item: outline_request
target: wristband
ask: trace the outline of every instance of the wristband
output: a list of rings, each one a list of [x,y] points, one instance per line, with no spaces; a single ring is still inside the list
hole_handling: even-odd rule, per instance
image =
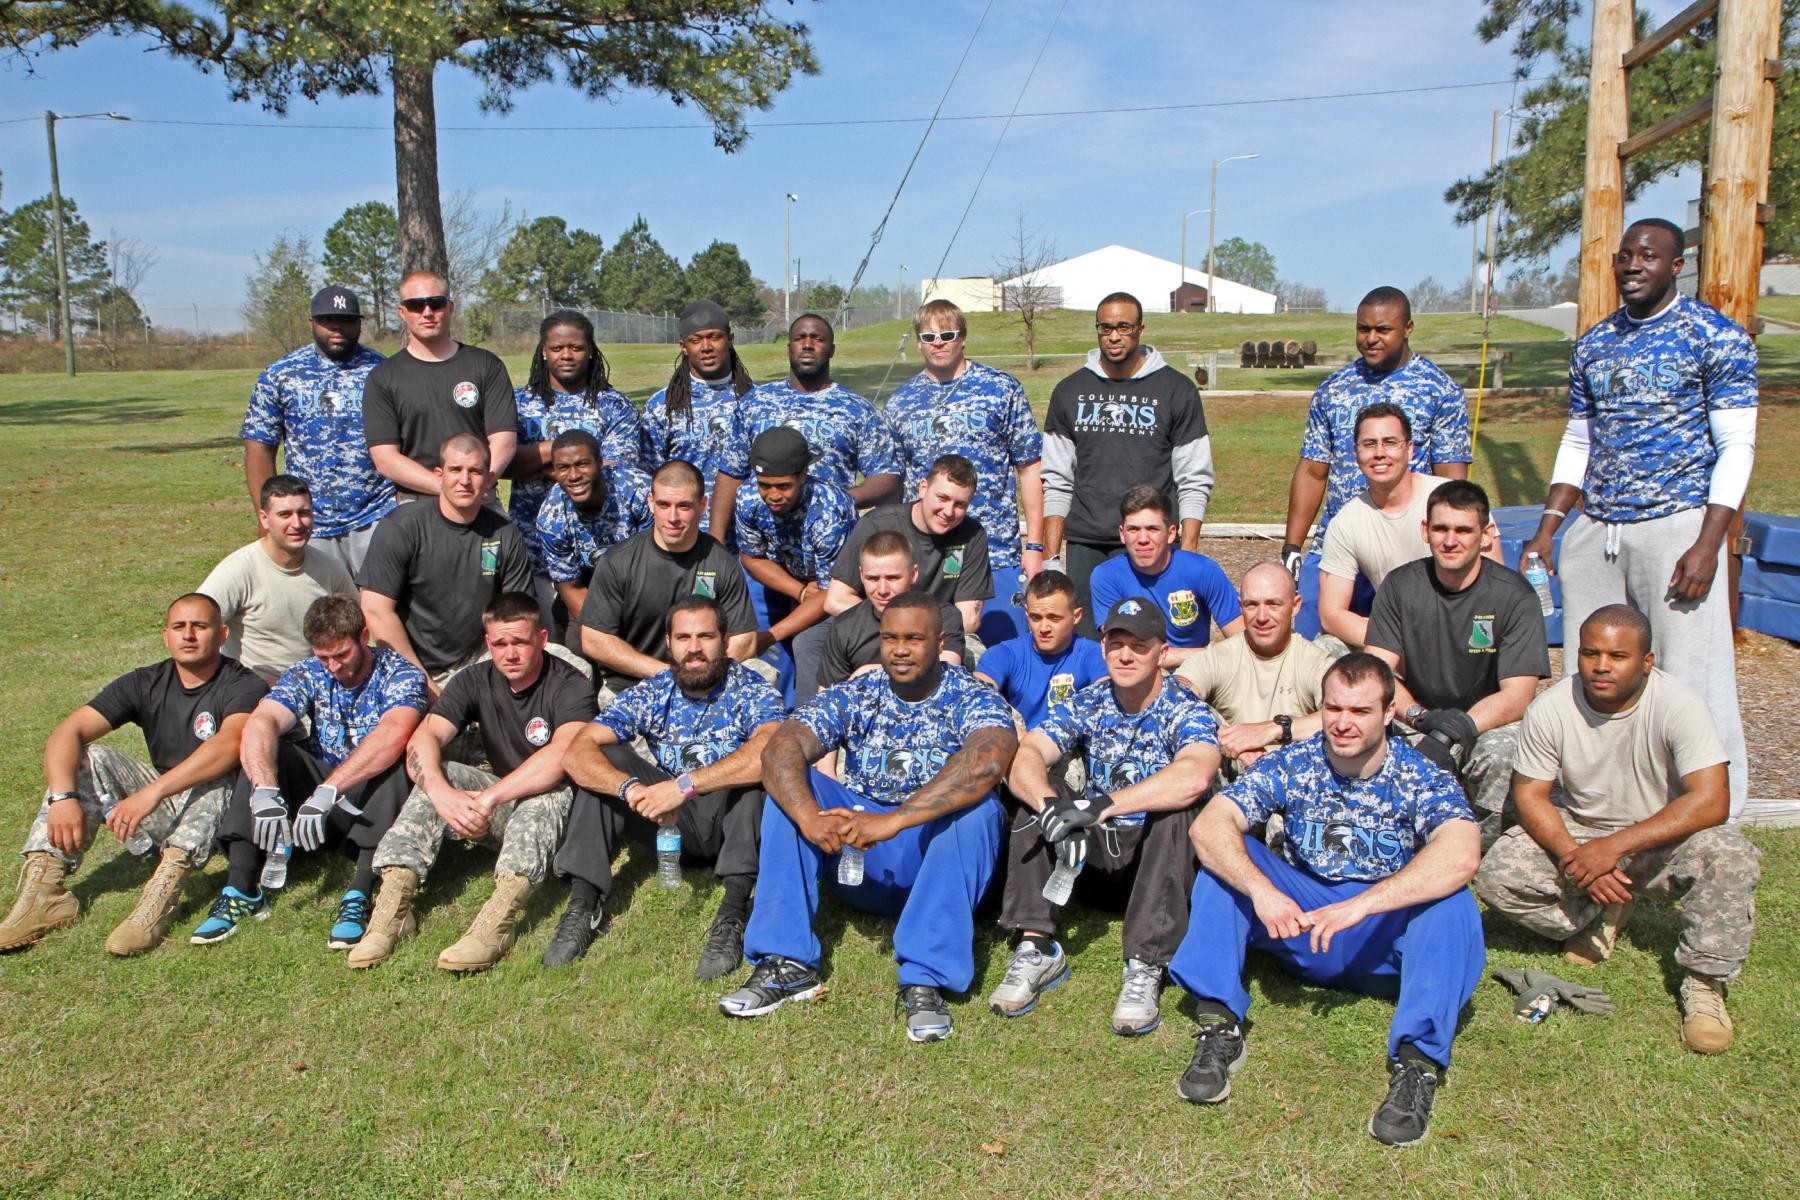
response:
[[[1293,740],[1292,727],[1292,716],[1285,714],[1277,714],[1272,719],[1281,730],[1278,744],[1283,745],[1291,744]]]
[[[1546,506],[1543,511],[1543,516],[1547,517],[1554,516],[1560,520],[1565,519],[1568,515],[1566,510],[1557,509]]]
[[[45,803],[54,803],[66,799],[78,799],[78,794],[73,791],[58,791],[45,794]]]
[[[685,771],[676,776],[675,783],[687,801],[693,801],[699,794],[691,774]]]
[[[639,778],[634,776],[629,776],[621,781],[616,792],[617,799],[622,803],[628,803],[628,791],[641,782]]]
[[[1026,542],[1024,545],[1024,550],[1032,552],[1043,553],[1045,548],[1042,543]]]

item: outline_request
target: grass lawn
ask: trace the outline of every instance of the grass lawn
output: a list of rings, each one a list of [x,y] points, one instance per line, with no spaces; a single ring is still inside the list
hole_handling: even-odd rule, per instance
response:
[[[192,893],[175,941],[139,961],[112,961],[101,946],[148,873],[103,833],[76,883],[85,918],[32,951],[0,958],[0,1088],[15,1116],[0,1126],[0,1196],[767,1196],[1148,1194],[1510,1196],[1612,1195],[1747,1197],[1794,1194],[1800,1177],[1788,1144],[1800,1120],[1800,831],[1754,833],[1764,855],[1757,948],[1732,1000],[1739,1044],[1717,1060],[1685,1053],[1677,1038],[1674,910],[1654,901],[1639,907],[1614,961],[1590,973],[1620,1004],[1612,1019],[1560,1015],[1539,1028],[1518,1024],[1499,985],[1483,984],[1426,1145],[1397,1155],[1362,1131],[1383,1090],[1382,1044],[1392,1005],[1301,986],[1256,963],[1251,1057],[1225,1107],[1203,1111],[1178,1101],[1172,1083],[1189,1058],[1191,1017],[1170,992],[1164,1029],[1132,1042],[1105,1030],[1119,969],[1119,916],[1076,910],[1065,933],[1076,975],[1025,1020],[1000,1021],[978,1003],[1003,971],[1006,946],[986,919],[978,930],[975,999],[954,1004],[957,1035],[941,1046],[908,1046],[892,1011],[891,926],[826,905],[828,996],[757,1022],[727,1022],[690,969],[718,891],[697,871],[677,894],[655,888],[644,853],[626,862],[613,930],[577,968],[550,974],[537,965],[565,893],[555,884],[533,899],[520,947],[492,974],[453,980],[431,965],[489,895],[490,855],[451,848],[421,901],[422,935],[374,974],[350,974],[322,942],[349,864],[300,862],[274,917],[211,949],[184,940],[224,876],[218,859]],[[11,635],[0,669],[0,843],[21,841],[42,790],[38,752],[53,723],[121,671],[159,657],[159,608],[252,533],[235,433],[252,372],[10,377],[0,382],[0,452],[14,467],[0,494],[0,622]],[[1279,519],[1304,407],[1301,400],[1216,399],[1208,404],[1220,471],[1219,519]],[[1508,502],[1539,500],[1561,419],[1555,402],[1500,401],[1483,413],[1478,473]],[[1794,400],[1766,404],[1755,506],[1800,512]],[[895,324],[844,336],[841,377],[873,393],[899,334]],[[640,400],[667,376],[669,347],[609,350],[622,386]],[[1489,929],[1492,965],[1556,967],[1551,947],[1495,922]],[[1218,337],[1183,345],[1176,318],[1152,318],[1151,338],[1175,354],[1221,347],[1247,334],[1221,317]],[[1421,348],[1464,344],[1474,331],[1468,317],[1420,320]],[[1309,318],[1305,333],[1348,353],[1344,318]],[[1027,377],[1040,404],[1073,358]],[[778,348],[746,348],[753,374],[779,372]],[[1053,344],[1075,354],[1089,337],[1072,319]],[[1004,343],[978,320],[976,351]],[[1560,343],[1510,329],[1511,346]],[[911,347],[888,387],[915,369]]]

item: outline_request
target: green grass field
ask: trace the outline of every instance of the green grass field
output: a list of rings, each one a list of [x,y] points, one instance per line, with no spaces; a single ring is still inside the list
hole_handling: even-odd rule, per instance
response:
[[[1381,1057],[1390,1004],[1304,987],[1253,964],[1251,1057],[1225,1107],[1203,1111],[1178,1101],[1172,1083],[1191,1053],[1191,1017],[1170,992],[1164,1028],[1133,1042],[1106,1031],[1119,971],[1118,915],[1076,911],[1065,933],[1076,975],[1025,1020],[992,1018],[978,1001],[999,979],[1007,950],[996,929],[980,926],[974,998],[953,1004],[958,1033],[944,1045],[909,1046],[893,1013],[889,925],[826,905],[827,998],[754,1022],[727,1022],[712,1008],[721,988],[692,979],[692,960],[718,894],[697,871],[679,894],[655,888],[642,853],[625,863],[613,930],[577,968],[550,974],[537,965],[565,893],[555,884],[533,899],[520,947],[490,975],[454,980],[431,965],[488,897],[491,856],[452,847],[421,899],[422,933],[378,972],[352,975],[323,942],[348,864],[303,862],[273,918],[212,949],[184,943],[224,874],[217,859],[186,905],[176,940],[139,961],[112,961],[101,946],[148,873],[103,833],[76,885],[86,916],[32,951],[0,958],[0,1090],[14,1116],[0,1126],[0,1196],[1024,1196],[1125,1194],[1763,1197],[1795,1194],[1800,1178],[1789,1144],[1800,1123],[1800,831],[1754,833],[1765,859],[1757,948],[1732,1000],[1738,1046],[1717,1060],[1684,1052],[1677,1037],[1674,910],[1641,904],[1614,961],[1591,973],[1620,1004],[1612,1019],[1560,1015],[1541,1028],[1517,1024],[1499,985],[1483,984],[1426,1145],[1400,1154],[1377,1146],[1362,1129],[1384,1086]],[[0,454],[14,466],[0,493],[0,731],[0,842],[16,847],[42,794],[39,747],[55,721],[121,671],[159,656],[160,607],[253,533],[235,432],[253,372],[10,377],[0,382]],[[1279,518],[1304,402],[1217,399],[1208,405],[1221,475],[1215,513],[1221,520]],[[1504,401],[1484,412],[1477,473],[1510,502],[1539,499],[1561,419],[1555,402]],[[1766,404],[1755,506],[1800,512],[1793,399]],[[893,325],[844,336],[840,375],[872,393],[899,333]],[[669,347],[609,350],[621,385],[640,400],[668,374]],[[1554,948],[1496,922],[1489,928],[1492,965],[1555,967]],[[1423,319],[1420,347],[1459,344],[1469,327]],[[1074,360],[1059,360],[1026,380],[1039,403]],[[753,373],[776,374],[778,349],[747,348]],[[1181,354],[1176,336],[1153,317],[1152,338]],[[1057,344],[1080,351],[1087,335],[1072,322]],[[1002,339],[977,321],[975,352]],[[911,348],[888,386],[914,370]]]

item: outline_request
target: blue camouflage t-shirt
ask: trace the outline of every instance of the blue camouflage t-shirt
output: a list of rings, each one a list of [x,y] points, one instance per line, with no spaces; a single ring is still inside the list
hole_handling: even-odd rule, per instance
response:
[[[1127,713],[1119,707],[1111,678],[1101,679],[1051,708],[1048,715],[1034,730],[1052,741],[1064,756],[1080,753],[1087,768],[1086,796],[1096,801],[1147,778],[1168,766],[1182,749],[1193,744],[1217,745],[1218,721],[1208,705],[1165,676],[1157,697],[1140,713]],[[1147,814],[1139,812],[1111,818],[1105,823],[1119,828],[1145,824]]]
[[[643,416],[645,464],[654,467],[675,459],[685,460],[699,469],[706,488],[708,506],[714,480],[725,459],[740,401],[732,377],[710,382],[690,376],[690,404],[688,412],[678,415],[669,413],[665,388],[657,391],[646,404]],[[703,522],[711,515],[703,508]]]
[[[901,459],[891,432],[871,402],[837,383],[815,393],[802,392],[786,379],[760,385],[740,399],[731,435],[720,461],[719,472],[742,481],[750,476],[749,449],[756,436],[770,428],[785,425],[803,434],[816,458],[808,473],[849,490],[858,483],[859,476],[902,473]]]
[[[1139,572],[1125,553],[1113,556],[1094,569],[1089,580],[1095,622],[1103,622],[1114,604],[1132,595],[1149,596],[1165,614],[1166,638],[1169,645],[1182,648],[1206,647],[1210,642],[1212,625],[1216,622],[1221,629],[1242,615],[1239,597],[1224,570],[1210,557],[1178,548],[1173,551],[1169,565],[1156,577]]]
[[[884,671],[874,671],[825,689],[792,715],[815,735],[827,751],[841,748],[847,753],[841,782],[853,792],[881,806],[896,806],[933,779],[976,730],[991,727],[1013,730],[1012,719],[1003,701],[961,667],[944,664],[939,684],[930,695],[915,703],[899,699]]]
[[[988,531],[991,563],[1002,596],[1009,596],[1018,587],[1014,578],[1020,567],[1020,515],[1014,477],[1018,468],[1042,459],[1042,436],[1022,385],[1011,375],[970,360],[963,375],[948,383],[939,383],[923,370],[896,390],[885,405],[884,416],[897,441],[905,467],[903,496],[915,497],[935,458],[953,452],[971,460],[979,478],[968,513]]]
[[[581,512],[560,485],[554,485],[537,513],[534,533],[539,557],[534,564],[537,574],[545,575],[554,583],[585,582],[595,562],[612,546],[651,526],[649,507],[650,477],[634,466],[602,466],[596,478],[603,480],[605,498],[599,511],[591,516]]]
[[[1377,375],[1361,357],[1334,372],[1315,391],[1309,410],[1300,457],[1329,465],[1326,493],[1319,519],[1321,533],[1341,507],[1367,490],[1367,481],[1358,466],[1355,453],[1355,417],[1366,406],[1383,400],[1400,406],[1407,415],[1412,427],[1414,449],[1410,465],[1415,472],[1430,473],[1434,463],[1471,462],[1473,458],[1466,402],[1461,387],[1431,361],[1415,354],[1396,370]]]
[[[982,655],[976,671],[992,680],[1000,694],[1019,714],[1028,729],[1042,723],[1051,705],[1066,702],[1078,691],[1107,675],[1103,653],[1098,643],[1077,636],[1061,654],[1045,658],[1028,635],[995,644]]]
[[[345,363],[333,362],[311,344],[290,353],[263,370],[254,387],[238,437],[273,447],[285,443],[284,470],[308,482],[312,492],[315,538],[337,538],[372,524],[396,506],[394,484],[377,472],[369,454],[363,422],[363,388],[368,374],[384,357],[364,345]]]
[[[855,505],[846,489],[808,475],[802,502],[781,517],[772,513],[752,481],[738,489],[733,530],[739,553],[772,561],[797,580],[816,582],[821,588],[829,586],[832,568],[858,518]]]
[[[1629,523],[1663,517],[1705,505],[1717,456],[1708,421],[1713,410],[1758,407],[1757,349],[1744,330],[1714,308],[1680,295],[1671,307],[1646,321],[1634,321],[1622,308],[1583,335],[1570,358],[1570,418],[1593,421],[1582,503],[1589,518],[1608,523]]]
[[[759,726],[784,719],[782,699],[764,679],[735,661],[729,663],[725,679],[702,699],[691,698],[675,683],[672,670],[664,670],[626,689],[596,721],[612,731],[623,745],[641,734],[649,744],[659,765],[672,776],[713,764],[742,747]]]
[[[268,697],[289,709],[298,718],[310,718],[310,732],[302,747],[331,768],[340,765],[390,710],[409,707],[423,714],[428,708],[427,678],[418,667],[389,648],[374,647],[370,673],[359,687],[350,690],[337,682],[318,658],[309,656],[288,669],[275,684]]]
[[[539,399],[528,386],[515,390],[519,443],[552,441],[560,434],[577,428],[591,432],[599,443],[602,462],[640,467],[643,448],[642,425],[636,410],[623,394],[609,387],[597,393],[591,405],[582,394],[552,391],[549,400]],[[526,540],[539,575],[543,565],[535,530],[537,512],[555,484],[547,472],[533,479],[512,481],[508,513]]]
[[[1265,754],[1221,794],[1235,802],[1252,826],[1266,821],[1271,814],[1283,814],[1285,834],[1283,856],[1326,880],[1374,882],[1400,871],[1438,827],[1450,820],[1475,820],[1457,779],[1399,739],[1388,738],[1386,758],[1377,773],[1366,779],[1352,779],[1338,773],[1328,760],[1322,733]]]

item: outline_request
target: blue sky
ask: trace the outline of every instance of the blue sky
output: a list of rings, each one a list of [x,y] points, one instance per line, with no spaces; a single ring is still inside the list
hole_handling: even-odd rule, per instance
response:
[[[1471,233],[1454,225],[1442,189],[1486,164],[1491,114],[1512,97],[1507,85],[1386,97],[1016,120],[945,265],[945,274],[987,274],[1020,217],[1066,256],[1118,241],[1171,259],[1178,255],[1183,211],[1206,207],[1211,159],[1259,151],[1261,159],[1221,167],[1218,233],[1266,243],[1284,276],[1322,286],[1342,306],[1377,284],[1467,278]],[[116,110],[135,120],[59,123],[61,182],[99,237],[113,231],[152,244],[160,258],[144,290],[153,318],[167,324],[232,328],[252,256],[288,228],[318,239],[348,205],[394,195],[388,99],[294,101],[285,122],[227,98],[223,82],[129,40],[105,39],[7,71],[0,118]],[[759,128],[736,156],[716,151],[705,128],[612,132],[590,127],[692,122],[694,115],[648,94],[595,104],[553,85],[530,90],[504,118],[480,114],[472,78],[443,68],[437,84],[442,189],[473,189],[484,208],[562,217],[611,243],[641,212],[662,244],[684,261],[716,237],[737,243],[760,277],[780,279],[783,192],[794,191],[794,249],[806,276],[849,282],[920,135],[922,124]],[[1474,35],[1480,0],[1287,0],[1275,5],[1183,1],[1098,5],[1073,0],[1020,104],[1021,112],[1248,100],[1508,80],[1512,66],[1504,44],[1484,47]],[[826,0],[792,7],[811,26],[822,72],[789,88],[762,121],[924,116],[932,111],[983,8],[985,0]],[[902,263],[912,280],[936,267],[1002,124],[962,120],[934,129],[865,278],[892,285]],[[1058,6],[1057,0],[998,0],[945,107],[946,116],[1011,110]],[[11,207],[48,191],[42,119],[0,126],[1,204]],[[1681,218],[1695,178],[1663,182],[1632,208]],[[1203,260],[1207,217],[1189,220],[1189,261]],[[226,128],[155,124],[158,120],[270,123],[273,127]],[[1669,0],[1642,6],[1663,17],[1682,6]],[[315,124],[370,125],[370,130],[305,130]]]

